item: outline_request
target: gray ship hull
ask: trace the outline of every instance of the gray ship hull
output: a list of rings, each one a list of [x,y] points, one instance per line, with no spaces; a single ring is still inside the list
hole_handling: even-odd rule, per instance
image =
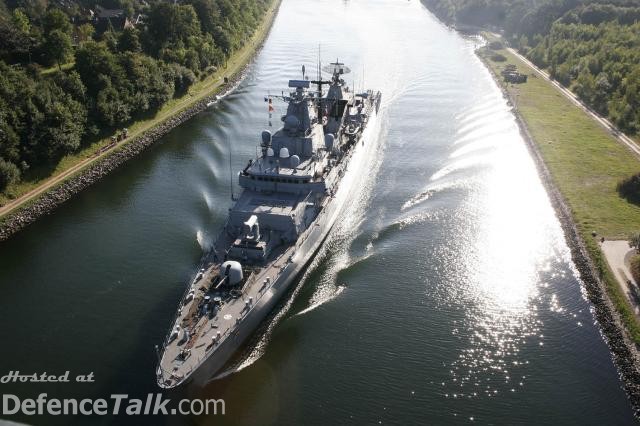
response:
[[[173,324],[159,352],[157,380],[160,387],[170,388],[187,383],[203,386],[218,374],[275,307],[322,245],[347,202],[358,189],[358,185],[371,171],[369,159],[377,154],[376,144],[379,127],[380,92],[352,93],[346,85],[342,75],[350,71],[342,62],[329,63],[330,81],[289,80],[290,94],[277,97],[288,103],[286,115],[282,115],[283,126],[274,133],[266,129],[261,135],[260,152],[238,175],[238,184],[244,189],[229,212],[228,219],[211,250],[203,259],[201,267],[180,301]],[[319,85],[317,92],[309,92],[310,83]],[[329,84],[329,91],[323,96],[322,84]],[[269,111],[273,111],[272,97],[268,97]]]
[[[187,382],[200,387],[215,379],[215,375],[221,371],[225,365],[255,331],[265,318],[274,308],[321,247],[333,226],[347,199],[357,191],[356,186],[361,180],[366,171],[371,158],[374,154],[374,150],[368,149],[378,136],[380,120],[377,109],[370,117],[366,127],[351,153],[351,158],[344,162],[344,173],[338,189],[334,195],[327,203],[313,225],[313,229],[304,240],[291,249],[294,251],[291,261],[282,272],[269,290],[257,301],[255,306],[243,319],[239,326],[217,347],[213,353],[191,372]]]

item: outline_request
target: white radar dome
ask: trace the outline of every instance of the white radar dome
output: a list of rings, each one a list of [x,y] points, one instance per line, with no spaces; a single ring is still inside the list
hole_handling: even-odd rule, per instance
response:
[[[242,281],[243,277],[242,267],[240,263],[236,261],[226,261],[221,265],[220,274],[223,276],[228,276],[229,284],[233,285],[237,284]]]

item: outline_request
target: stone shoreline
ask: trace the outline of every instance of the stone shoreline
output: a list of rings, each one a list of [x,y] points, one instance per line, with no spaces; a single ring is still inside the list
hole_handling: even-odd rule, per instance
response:
[[[563,229],[567,244],[570,248],[572,259],[579,273],[588,297],[594,308],[594,313],[603,334],[612,354],[613,359],[621,378],[625,390],[630,401],[635,417],[640,419],[640,356],[637,346],[628,336],[624,326],[619,317],[594,264],[590,256],[585,243],[578,230],[566,201],[554,183],[537,145],[531,135],[514,101],[499,79],[494,73],[482,55],[476,52],[505,97],[513,107],[512,111],[516,119],[520,132],[533,159],[539,175]]]
[[[248,69],[256,55],[260,52],[269,33],[269,28],[246,64],[212,94],[172,116],[123,145],[115,148],[112,152],[38,197],[33,201],[13,212],[9,213],[0,225],[0,242],[4,241],[41,217],[51,213],[59,206],[83,190],[104,177],[121,165],[135,157],[173,129],[206,109],[208,104],[217,99],[218,94],[226,95],[237,87],[244,78]],[[272,20],[275,19],[279,5],[277,3]],[[269,25],[273,25],[273,20]]]

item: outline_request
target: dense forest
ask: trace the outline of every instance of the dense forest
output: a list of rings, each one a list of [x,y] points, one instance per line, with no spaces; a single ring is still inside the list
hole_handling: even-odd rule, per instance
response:
[[[502,31],[512,44],[537,65],[548,69],[552,77],[575,92],[578,96],[595,110],[608,117],[621,129],[630,133],[640,133],[640,0],[423,0],[426,6],[441,19],[449,24],[477,26]]]
[[[52,167],[66,154],[75,152],[88,143],[125,126],[133,120],[151,115],[170,99],[185,93],[193,83],[213,72],[251,36],[272,0],[185,0],[177,3],[158,0],[0,0],[0,192],[34,168]]]

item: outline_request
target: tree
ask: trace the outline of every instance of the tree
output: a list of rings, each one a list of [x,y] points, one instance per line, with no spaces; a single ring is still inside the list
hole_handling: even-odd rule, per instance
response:
[[[139,32],[134,28],[125,28],[119,37],[119,50],[123,52],[139,52],[141,49],[141,45],[139,39]]]
[[[71,33],[72,27],[67,15],[59,9],[54,8],[48,11],[44,18],[43,27],[45,34],[49,34],[54,31],[58,30],[68,35]]]
[[[184,94],[197,80],[196,75],[201,71],[223,63],[226,54],[241,45],[267,7],[269,0],[184,0],[180,2],[151,1],[144,9],[146,24],[120,32],[108,31],[100,42],[94,41],[94,28],[90,23],[74,27],[68,18],[77,13],[77,2],[57,2],[59,8],[48,0],[4,0],[0,5],[0,192],[20,178],[20,174],[31,167],[55,165],[62,156],[80,149],[86,135],[97,135],[101,129],[119,126],[161,107],[174,96]],[[112,8],[125,8],[129,17],[140,3],[132,0],[99,0],[99,4]],[[603,70],[616,91],[620,86],[630,70],[621,68]],[[43,73],[35,66],[24,66],[33,51],[35,59],[58,65],[59,71]],[[78,38],[74,68],[63,72],[60,66],[70,58],[72,33]],[[624,92],[619,99],[631,99]],[[96,3],[84,2],[85,7]]]
[[[101,39],[102,43],[103,41],[109,49],[110,51],[115,53],[118,51],[118,47],[119,41],[118,37],[113,29],[110,29],[102,34]]]
[[[61,30],[54,30],[46,36],[45,45],[45,50],[49,59],[57,64],[59,69],[61,69],[61,64],[67,62],[72,51],[71,37]]]
[[[1,158],[0,159],[0,191],[4,191],[8,185],[13,183],[19,180],[20,176],[20,171],[16,165]]]
[[[112,127],[120,125],[125,123],[131,119],[130,110],[130,106],[123,98],[122,93],[117,90],[110,85],[109,85],[99,92],[96,101],[96,108],[102,122]]]
[[[48,4],[48,0],[23,0],[22,3],[25,12],[28,17],[33,21],[41,21],[45,15],[47,11]]]
[[[90,24],[88,23],[80,25],[77,29],[77,32],[79,40],[82,43],[87,41],[90,40],[95,32],[95,28]]]
[[[214,39],[218,45],[222,48],[223,52],[228,55],[231,53],[232,47],[232,40],[229,33],[221,26],[219,25],[214,28]]]
[[[194,9],[191,5],[178,5],[162,2],[154,5],[151,10],[147,21],[149,34],[157,52],[165,45],[173,45],[180,41],[186,41],[189,37],[201,34],[200,25],[197,15]]]
[[[214,0],[191,0],[187,2],[192,5],[197,14],[199,20],[201,24],[201,29],[203,33],[214,34],[214,30],[216,23],[220,21],[220,11],[218,6]]]
[[[10,62],[19,61],[26,59],[28,54],[33,47],[34,43],[29,33],[30,27],[22,21],[22,14],[18,11],[16,18],[18,21],[18,26],[16,26],[12,19],[4,19],[0,17],[0,58],[4,58]],[[27,30],[26,32],[22,30]]]
[[[13,11],[12,20],[15,27],[23,34],[28,35],[30,32],[31,27],[28,16],[24,13],[22,9],[18,8]]]
[[[15,130],[7,119],[9,114],[5,103],[0,98],[0,157],[1,157],[9,161],[19,161],[19,137]]]
[[[118,63],[114,54],[108,50],[104,43],[89,41],[76,51],[75,60],[75,68],[87,90],[88,95],[92,97],[96,96],[100,89],[104,88],[105,82],[100,76],[104,76],[109,81],[122,81],[126,79],[123,71]]]
[[[640,252],[640,233],[635,233],[631,235],[630,235],[628,240],[630,248],[635,248],[636,250]]]

